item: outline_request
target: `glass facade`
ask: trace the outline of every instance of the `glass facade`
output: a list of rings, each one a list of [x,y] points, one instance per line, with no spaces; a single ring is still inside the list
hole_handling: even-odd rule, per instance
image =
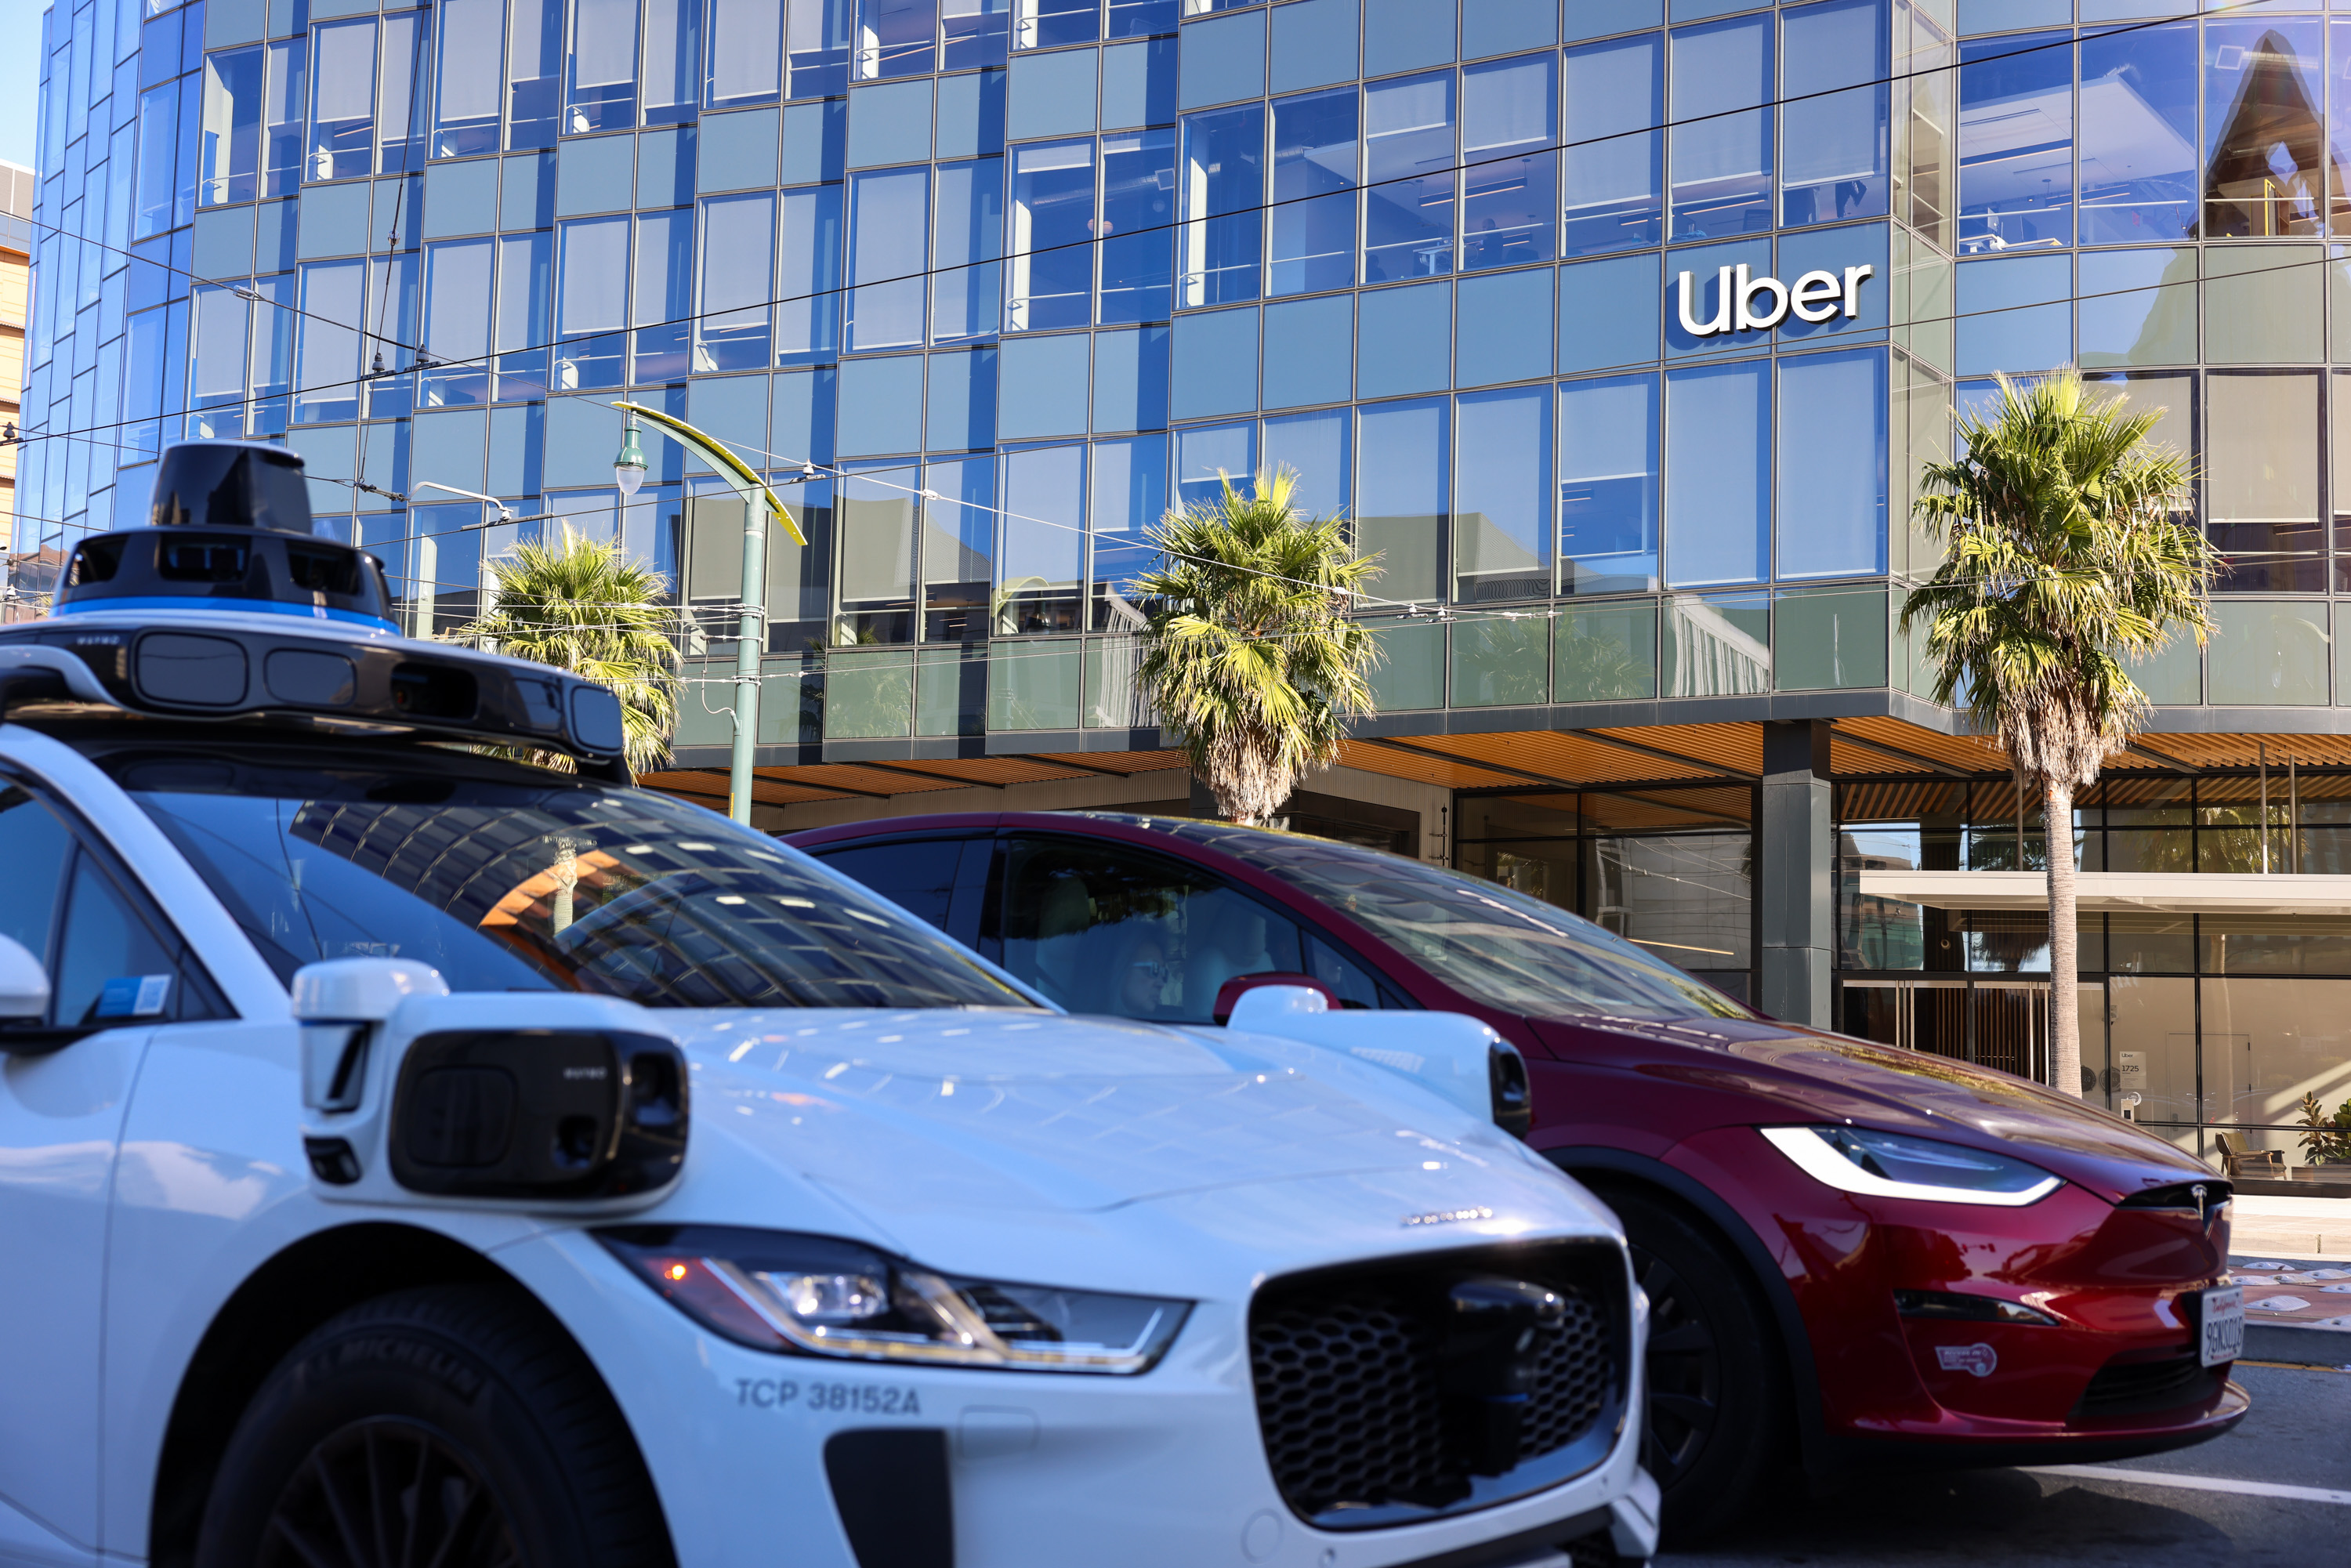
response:
[[[625,511],[605,471],[623,396],[682,413],[795,484],[810,548],[780,553],[769,657],[806,697],[772,743],[1130,724],[1127,580],[1157,512],[1262,465],[1285,464],[1384,560],[1376,589],[1387,710],[1924,687],[1891,611],[1932,557],[1905,518],[1917,469],[2001,371],[2076,362],[2165,415],[2163,432],[2194,454],[2236,640],[2148,672],[2166,705],[2334,706],[2331,598],[2351,588],[2351,214],[2341,128],[2351,112],[2351,26],[2309,5],[2198,19],[2156,0],[1809,0],[1768,7],[1692,0],[1231,5],[1171,0],[454,0],[427,11],[384,0],[92,0],[47,13],[36,292],[27,361],[20,583],[37,591],[76,535],[136,514],[158,446],[186,434],[281,438],[305,454],[324,526],[383,549],[420,626],[445,627],[480,583],[446,578],[559,519],[639,549],[675,583],[687,653],[726,665],[733,651],[722,520],[672,450]],[[510,533],[404,499],[424,480],[500,495],[526,520]],[[824,720],[827,666],[858,670],[855,717]]]

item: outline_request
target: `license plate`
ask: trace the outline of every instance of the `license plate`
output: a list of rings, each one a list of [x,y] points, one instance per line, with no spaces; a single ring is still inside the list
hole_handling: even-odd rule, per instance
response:
[[[2236,1361],[2242,1353],[2245,1330],[2243,1291],[2241,1286],[2209,1289],[2200,1294],[2199,1313],[2200,1364],[2208,1368]]]

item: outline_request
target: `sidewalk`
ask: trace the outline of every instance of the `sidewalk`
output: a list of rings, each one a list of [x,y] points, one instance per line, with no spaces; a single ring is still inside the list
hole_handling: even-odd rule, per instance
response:
[[[2351,1199],[2249,1195],[2233,1198],[2230,1249],[2234,1256],[2241,1258],[2276,1254],[2284,1259],[2325,1259],[2351,1260]]]

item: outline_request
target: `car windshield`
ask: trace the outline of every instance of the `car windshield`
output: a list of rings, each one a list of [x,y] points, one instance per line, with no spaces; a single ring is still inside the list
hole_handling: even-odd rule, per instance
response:
[[[1588,1014],[1648,1019],[1750,1016],[1722,994],[1581,917],[1498,884],[1402,858],[1326,840],[1226,824],[1185,822],[1173,831],[1266,870],[1357,922],[1463,994],[1512,1011],[1538,1017]]]
[[[434,966],[455,990],[572,990],[611,995],[654,1007],[1019,1007],[1034,1005],[938,934],[797,853],[710,813],[647,791],[600,785],[456,753],[432,754],[429,767],[348,759],[357,744],[334,756],[143,749],[98,758],[174,842],[283,980],[308,962],[353,956],[408,956]]]

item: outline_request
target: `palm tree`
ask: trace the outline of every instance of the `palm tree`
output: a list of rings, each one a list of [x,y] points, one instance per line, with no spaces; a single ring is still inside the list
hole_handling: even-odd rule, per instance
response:
[[[611,687],[622,698],[626,760],[632,773],[652,770],[668,758],[668,739],[675,728],[678,653],[665,633],[667,580],[628,556],[621,547],[575,536],[566,525],[559,544],[517,544],[508,559],[492,560],[491,606],[485,615],[450,633],[451,640],[472,641],[507,654],[564,669]],[[569,766],[551,753],[534,758],[558,766]]]
[[[1255,476],[1252,493],[1244,496],[1225,478],[1220,498],[1169,511],[1149,535],[1164,561],[1136,581],[1135,595],[1153,602],[1137,679],[1227,820],[1254,823],[1279,810],[1301,776],[1335,760],[1346,719],[1372,712],[1373,695],[1366,677],[1378,654],[1369,632],[1347,614],[1359,586],[1376,572],[1378,558],[1353,555],[1343,519],[1302,517],[1290,505],[1298,475],[1287,467]]]
[[[1907,596],[1902,624],[1925,621],[1936,702],[1966,709],[2005,749],[2020,790],[2041,800],[2051,852],[2046,855],[2052,988],[2050,1070],[2056,1089],[2082,1093],[2078,1012],[2071,998],[2077,974],[2075,867],[2070,846],[2074,793],[2096,781],[2103,759],[2143,727],[2150,706],[2125,664],[2158,652],[2182,627],[2202,645],[2212,629],[2208,592],[2220,561],[2185,510],[2191,502],[2191,472],[2185,455],[2147,441],[2163,410],[2127,411],[2119,400],[2096,396],[2070,367],[2022,383],[2000,377],[2001,402],[1989,417],[1961,416],[1958,426],[1965,455],[1924,467],[1917,511],[1932,537],[1949,541],[1945,560],[1929,582]]]

